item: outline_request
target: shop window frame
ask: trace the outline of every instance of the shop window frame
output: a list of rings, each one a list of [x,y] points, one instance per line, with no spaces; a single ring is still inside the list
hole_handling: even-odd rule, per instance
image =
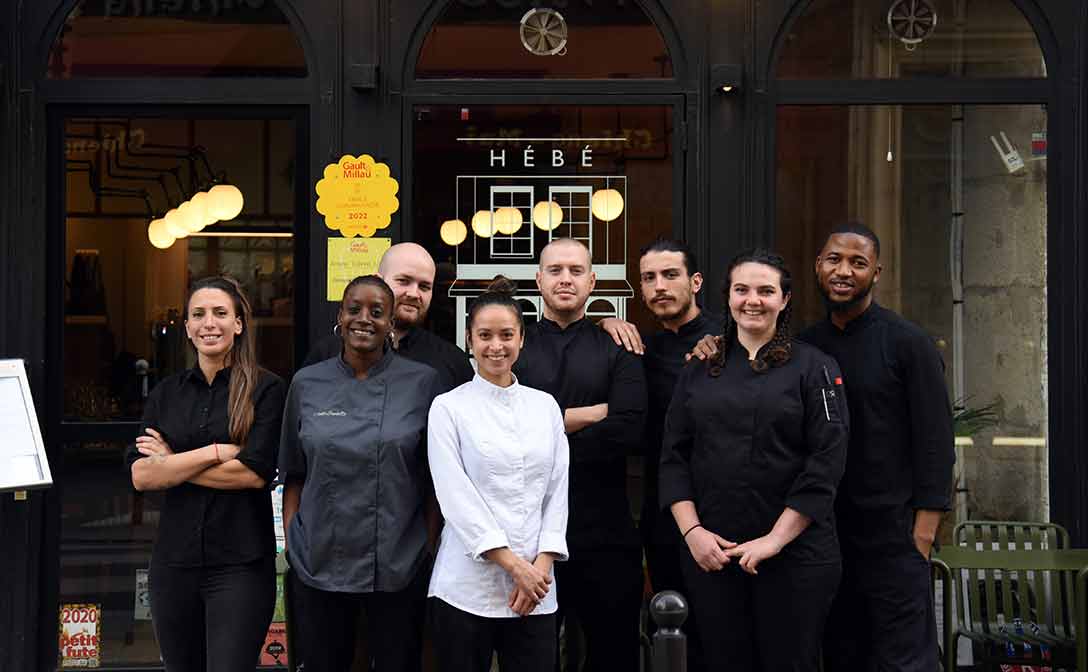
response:
[[[756,186],[756,218],[773,223],[753,230],[751,235],[773,246],[776,233],[777,113],[780,106],[820,106],[1001,105],[1043,105],[1048,110],[1047,235],[1047,325],[1049,358],[1047,411],[1051,520],[1067,526],[1076,544],[1088,543],[1088,507],[1079,439],[1088,435],[1088,424],[1082,416],[1083,387],[1077,373],[1083,340],[1073,330],[1084,318],[1070,316],[1070,306],[1080,305],[1084,295],[1076,283],[1083,271],[1083,262],[1077,257],[1078,237],[1067,220],[1071,206],[1061,187],[1078,172],[1067,160],[1076,158],[1072,143],[1076,123],[1070,110],[1061,107],[1061,90],[1067,69],[1060,58],[1059,45],[1040,7],[1031,0],[1007,0],[1019,9],[1035,33],[1046,67],[1046,77],[1020,78],[982,78],[960,77],[889,79],[778,79],[777,72],[782,46],[794,23],[804,16],[815,0],[797,0],[785,14],[764,56],[755,88],[765,92],[754,140],[765,158],[762,184]]]
[[[138,430],[139,421],[64,421],[63,414],[64,363],[63,359],[65,274],[66,202],[64,148],[65,122],[69,117],[90,118],[159,118],[179,120],[283,120],[293,122],[296,153],[293,208],[294,214],[295,326],[295,360],[301,361],[305,354],[309,307],[306,300],[310,291],[309,237],[310,231],[308,212],[310,205],[308,164],[301,158],[309,156],[309,116],[307,108],[296,106],[144,106],[140,108],[114,105],[92,106],[54,105],[47,112],[48,185],[56,185],[58,191],[48,204],[46,245],[47,265],[45,363],[45,395],[40,404],[45,409],[51,445],[92,441],[121,441],[132,438]],[[55,454],[50,459],[61,459],[61,454]]]

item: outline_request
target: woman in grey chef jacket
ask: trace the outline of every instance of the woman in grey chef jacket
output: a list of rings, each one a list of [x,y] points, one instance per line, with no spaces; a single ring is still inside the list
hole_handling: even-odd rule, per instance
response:
[[[396,355],[390,346],[394,312],[394,293],[379,276],[358,276],[346,287],[337,320],[343,343],[341,355],[301,369],[291,383],[285,410],[279,466],[285,482],[283,511],[289,559],[293,572],[294,617],[298,626],[301,659],[309,672],[346,672],[352,665],[359,614],[365,611],[372,668],[378,672],[416,671],[420,669],[421,634],[428,571],[424,509],[430,488],[425,445],[428,410],[439,389],[438,375],[432,368]]]
[[[552,672],[555,666],[556,591],[552,562],[567,559],[567,544],[569,447],[559,406],[548,393],[519,385],[511,370],[523,345],[524,327],[520,309],[512,297],[512,283],[502,277],[474,302],[469,312],[468,339],[479,370],[473,380],[437,398],[431,410],[428,430],[429,462],[438,500],[446,522],[430,584],[435,647],[440,669],[452,672],[488,672],[494,651],[504,672]]]

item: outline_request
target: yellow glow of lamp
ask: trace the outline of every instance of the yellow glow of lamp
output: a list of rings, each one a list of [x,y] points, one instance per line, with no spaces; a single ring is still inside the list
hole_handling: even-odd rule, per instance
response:
[[[186,238],[189,234],[189,229],[185,224],[185,220],[178,213],[177,208],[169,210],[164,216],[163,219],[166,229],[170,236],[176,239]]]
[[[480,210],[473,216],[471,224],[474,234],[479,237],[488,238],[494,233],[494,227],[492,213],[488,210]]]
[[[195,194],[190,200],[200,214],[202,223],[201,228],[211,225],[219,221],[211,212],[211,198],[207,192],[202,191]]]
[[[519,208],[511,207],[501,207],[496,210],[494,214],[494,229],[499,233],[506,235],[512,235],[519,231],[523,223],[523,216]]]
[[[558,227],[562,222],[563,218],[563,212],[561,206],[554,201],[543,201],[538,203],[534,207],[532,217],[534,224],[540,229],[544,231],[551,231]]]
[[[440,236],[442,241],[449,246],[456,246],[461,244],[467,238],[467,228],[464,222],[458,219],[444,221],[440,228]]]
[[[214,186],[209,192],[210,214],[215,216],[218,221],[228,221],[238,216],[242,211],[244,204],[244,198],[239,189],[233,185],[223,184]]]
[[[612,189],[603,189],[593,193],[591,201],[591,208],[594,215],[599,219],[606,222],[611,222],[617,218],[622,214],[624,206],[623,196],[616,190]]]
[[[148,238],[150,243],[155,247],[159,249],[166,249],[173,245],[175,238],[169,232],[167,228],[166,223],[163,219],[156,219],[151,221],[148,227]]]
[[[181,224],[186,228],[189,233],[196,233],[203,229],[204,213],[200,211],[199,207],[193,204],[192,201],[186,201],[178,206],[175,216]]]

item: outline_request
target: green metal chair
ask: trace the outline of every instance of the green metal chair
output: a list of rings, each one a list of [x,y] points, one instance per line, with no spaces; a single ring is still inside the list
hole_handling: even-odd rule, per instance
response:
[[[953,530],[953,539],[955,544],[976,547],[981,544],[989,550],[1069,549],[1069,535],[1065,528],[1058,524],[1017,521],[968,520],[958,523]]]
[[[960,636],[972,641],[975,662],[994,666],[1011,663],[1072,667],[1078,658],[1076,595],[1075,581],[1083,579],[1071,563],[1083,562],[1077,551],[1068,552],[1069,536],[1060,525],[1014,521],[966,521],[953,528],[954,547],[937,553],[933,566],[943,581],[944,599],[945,671],[954,672]]]

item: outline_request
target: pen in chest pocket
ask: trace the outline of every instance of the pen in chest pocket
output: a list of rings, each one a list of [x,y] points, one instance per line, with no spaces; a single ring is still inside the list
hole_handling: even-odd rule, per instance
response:
[[[821,388],[821,392],[825,414],[827,421],[830,422],[830,414],[827,399],[827,388]],[[826,366],[822,366],[822,370],[827,386],[831,387],[832,383]]]

